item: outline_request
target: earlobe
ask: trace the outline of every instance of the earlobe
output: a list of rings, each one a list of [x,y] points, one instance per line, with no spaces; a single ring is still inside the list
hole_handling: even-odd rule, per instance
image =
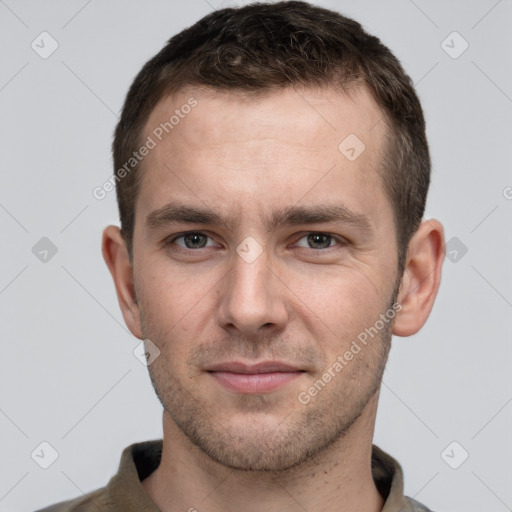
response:
[[[126,324],[133,335],[140,339],[143,339],[140,321],[140,314],[135,293],[133,269],[125,242],[119,228],[115,226],[109,226],[104,229],[102,240],[102,254],[113,279],[119,304]]]
[[[442,264],[444,259],[444,231],[440,222],[434,219],[430,219],[421,223],[418,229],[410,240],[404,273],[397,300],[402,306],[400,311],[396,318],[392,333],[399,336],[409,336],[418,332],[425,323],[432,309],[440,284]]]

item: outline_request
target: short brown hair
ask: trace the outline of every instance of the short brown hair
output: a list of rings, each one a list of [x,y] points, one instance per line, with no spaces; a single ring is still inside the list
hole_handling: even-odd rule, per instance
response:
[[[159,100],[188,86],[204,86],[217,90],[237,90],[244,93],[266,93],[280,88],[300,86],[336,86],[346,91],[353,86],[366,85],[383,112],[383,120],[386,124],[386,146],[380,171],[386,192],[393,206],[398,244],[399,268],[402,272],[410,237],[417,229],[423,216],[430,179],[430,159],[422,109],[411,80],[390,50],[375,37],[365,32],[360,24],[338,13],[300,1],[274,3],[256,3],[237,8],[226,8],[212,12],[193,25],[171,38],[162,50],[144,65],[129,89],[113,143],[114,173],[121,169],[141,145],[146,121]],[[135,213],[135,204],[140,181],[140,163],[120,179],[115,179],[122,232],[131,256]]]

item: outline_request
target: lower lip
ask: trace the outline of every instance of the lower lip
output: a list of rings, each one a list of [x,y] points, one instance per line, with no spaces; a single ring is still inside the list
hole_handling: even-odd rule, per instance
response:
[[[288,383],[300,376],[304,372],[277,372],[254,374],[247,374],[219,371],[209,372],[219,383],[229,390],[241,393],[254,394],[259,394],[274,391],[284,386]]]

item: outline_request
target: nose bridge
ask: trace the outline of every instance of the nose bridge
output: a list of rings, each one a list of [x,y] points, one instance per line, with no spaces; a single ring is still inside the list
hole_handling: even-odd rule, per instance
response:
[[[221,324],[225,327],[235,327],[246,335],[253,334],[260,328],[269,324],[281,327],[286,320],[286,311],[283,299],[275,282],[276,278],[272,270],[272,259],[266,250],[257,248],[252,240],[247,240],[241,243],[233,257],[230,270],[224,285],[219,311]]]
[[[238,254],[238,258],[235,258],[234,269],[234,276],[235,282],[241,284],[241,292],[245,291],[254,300],[264,299],[269,288],[269,277],[272,274],[269,267],[271,262],[267,252],[263,251],[260,255],[256,256],[248,260]]]

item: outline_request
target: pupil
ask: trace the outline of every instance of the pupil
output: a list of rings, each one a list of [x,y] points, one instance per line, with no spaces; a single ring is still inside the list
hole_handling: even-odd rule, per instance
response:
[[[328,235],[320,234],[311,234],[308,238],[308,243],[309,241],[310,245],[316,246],[320,245],[321,247],[319,248],[325,248],[329,247],[330,239],[332,238]]]
[[[191,233],[193,234],[188,234],[185,239],[186,241],[186,245],[190,248],[189,246],[193,246],[195,248],[200,247],[204,247],[205,243],[205,241],[203,235],[196,233]],[[203,240],[200,239],[203,238]]]

